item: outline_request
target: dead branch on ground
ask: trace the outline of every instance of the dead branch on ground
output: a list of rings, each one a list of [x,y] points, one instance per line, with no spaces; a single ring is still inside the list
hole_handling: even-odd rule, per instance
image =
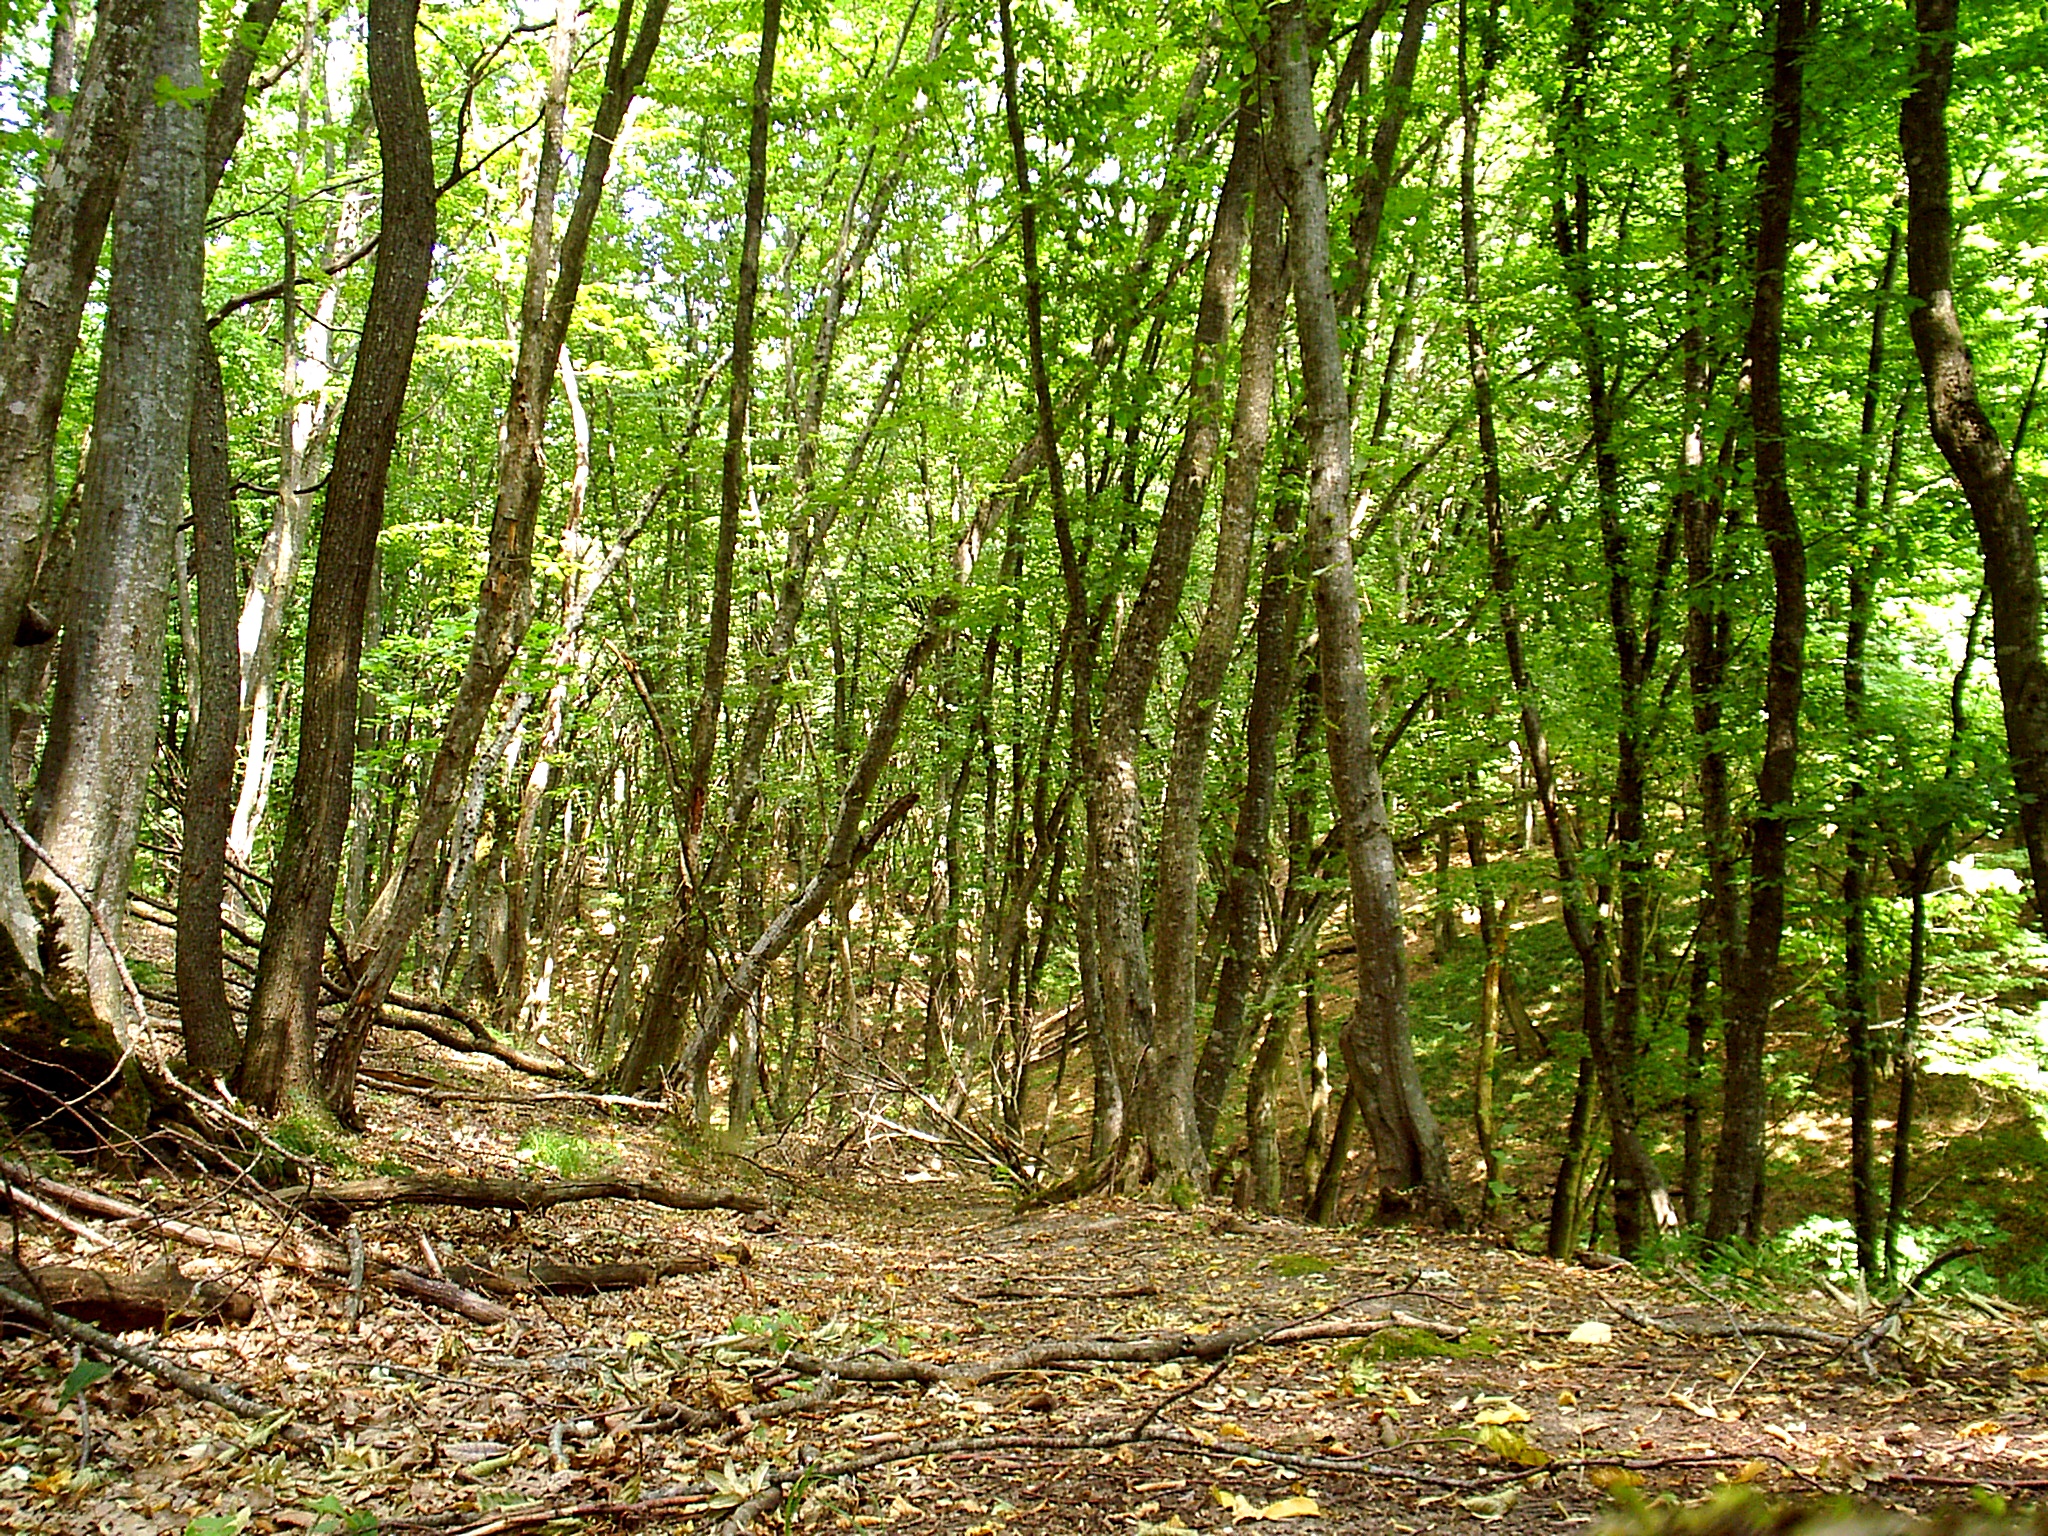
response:
[[[608,1180],[530,1181],[495,1177],[465,1178],[446,1174],[362,1179],[315,1186],[298,1186],[278,1192],[283,1199],[295,1203],[324,1222],[337,1223],[355,1211],[396,1204],[447,1206],[468,1209],[501,1209],[533,1213],[566,1203],[610,1199],[639,1201],[681,1211],[727,1210],[750,1215],[772,1209],[769,1199],[731,1189],[693,1191],[650,1181]]]

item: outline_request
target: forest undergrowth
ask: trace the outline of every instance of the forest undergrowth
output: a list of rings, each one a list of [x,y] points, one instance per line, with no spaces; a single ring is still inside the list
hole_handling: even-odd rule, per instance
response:
[[[754,1529],[1021,1532],[1548,1530],[1578,1526],[1620,1498],[1697,1500],[1732,1482],[1781,1498],[1844,1491],[1905,1508],[1954,1503],[1973,1490],[2022,1504],[2048,1483],[2048,1326],[2030,1310],[1965,1287],[1874,1302],[1779,1262],[1702,1271],[1672,1258],[1644,1270],[1597,1258],[1563,1264],[1513,1251],[1495,1235],[1329,1227],[1106,1197],[1020,1215],[1004,1192],[897,1130],[895,1105],[848,1098],[825,1130],[728,1152],[681,1146],[657,1115],[554,1098],[505,1067],[397,1036],[372,1056],[362,1139],[319,1146],[329,1205],[220,1180],[88,1181],[148,1210],[144,1220],[22,1218],[9,1240],[17,1262],[140,1272],[167,1261],[246,1298],[248,1321],[141,1331],[130,1341],[276,1410],[253,1420],[198,1403],[133,1366],[98,1374],[74,1343],[18,1333],[0,1344],[0,1526],[114,1536],[433,1531],[478,1536],[528,1529]],[[522,1212],[371,1201],[363,1184],[433,1175],[608,1194],[703,1190],[747,1209],[686,1211],[628,1198],[592,1198]],[[513,1275],[493,1323],[385,1287],[399,1270],[471,1281]],[[625,1289],[553,1296],[534,1283],[549,1263],[695,1269]],[[282,1260],[344,1242],[362,1254],[354,1272],[314,1274]],[[248,1240],[239,1258],[174,1242],[171,1221]],[[58,1190],[86,1177],[52,1164],[36,1171]]]

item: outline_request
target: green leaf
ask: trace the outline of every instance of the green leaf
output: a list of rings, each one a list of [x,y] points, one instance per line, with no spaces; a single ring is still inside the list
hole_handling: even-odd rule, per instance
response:
[[[58,1404],[60,1409],[69,1404],[72,1399],[97,1382],[112,1374],[117,1369],[114,1365],[93,1359],[81,1358],[68,1375],[60,1390]]]

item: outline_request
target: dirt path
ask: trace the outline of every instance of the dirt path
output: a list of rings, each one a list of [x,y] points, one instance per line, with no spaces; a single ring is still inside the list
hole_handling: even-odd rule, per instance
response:
[[[305,1444],[201,1408],[127,1369],[87,1389],[85,1468],[78,1402],[57,1406],[71,1350],[34,1335],[0,1343],[0,1527],[122,1536],[368,1530],[507,1531],[536,1506],[585,1513],[553,1530],[614,1528],[608,1509],[640,1502],[638,1529],[707,1531],[757,1491],[771,1509],[758,1530],[1037,1533],[1200,1531],[1558,1531],[1595,1516],[1617,1481],[1693,1499],[1732,1479],[1778,1494],[1848,1489],[1901,1506],[1954,1502],[1973,1481],[2048,1487],[2044,1330],[2029,1313],[1948,1304],[1907,1313],[1902,1348],[1880,1342],[1865,1361],[1791,1338],[1670,1333],[1639,1318],[1710,1329],[1758,1319],[1846,1335],[1860,1319],[1822,1290],[1773,1302],[1759,1289],[1549,1263],[1466,1238],[1321,1229],[1107,1199],[1018,1219],[998,1192],[901,1141],[852,1138],[835,1152],[790,1144],[737,1158],[681,1157],[654,1127],[543,1106],[421,1100],[368,1094],[374,1132],[354,1150],[363,1171],[531,1175],[582,1157],[615,1177],[754,1186],[790,1202],[779,1222],[604,1202],[522,1216],[398,1206],[358,1218],[367,1251],[395,1263],[647,1260],[743,1239],[752,1261],[630,1292],[519,1301],[511,1322],[488,1329],[373,1289],[352,1332],[347,1288],[251,1262],[178,1254],[186,1272],[239,1281],[259,1302],[247,1327],[176,1332],[153,1347],[291,1411]],[[1288,1319],[1347,1336],[1248,1346],[1221,1359],[1060,1365],[977,1382],[820,1385],[792,1359],[854,1360],[871,1373],[899,1358],[970,1368],[1045,1341],[1190,1335]],[[275,1230],[254,1206],[193,1184],[127,1191],[209,1225]],[[77,1263],[85,1248],[24,1217],[24,1256]],[[423,1052],[405,1064],[506,1093],[521,1085]],[[113,1231],[119,1246],[90,1262],[142,1269],[164,1249]]]

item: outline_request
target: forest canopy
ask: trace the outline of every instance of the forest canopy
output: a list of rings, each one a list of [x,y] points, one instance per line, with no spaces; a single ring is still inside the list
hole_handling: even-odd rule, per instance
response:
[[[369,1051],[403,1028],[605,1093],[664,1094],[682,1125],[735,1137],[886,1112],[1038,1200],[1113,1186],[1303,1212],[1486,1222],[1559,1256],[1604,1240],[1630,1255],[1689,1229],[1723,1249],[1807,1218],[1839,1222],[1856,1267],[1889,1275],[1922,1240],[1914,1148],[1953,1108],[1929,1072],[1973,1077],[2038,1108],[2048,1090],[2048,706],[2032,427],[2048,346],[2048,22],[2030,5],[1800,0],[1670,7],[1617,0],[1119,7],[1078,0],[636,5],[12,0],[0,13],[0,567],[13,755],[0,791],[0,1059],[16,1124],[87,1138],[187,1108],[361,1126]],[[2005,1181],[2026,1192],[2048,1156],[2036,1129],[2001,1144]],[[2041,1236],[2003,1209],[1979,1218],[2036,1260]]]

